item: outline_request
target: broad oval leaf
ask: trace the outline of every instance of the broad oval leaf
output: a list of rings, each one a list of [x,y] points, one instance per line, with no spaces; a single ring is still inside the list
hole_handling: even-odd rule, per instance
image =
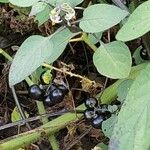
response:
[[[19,82],[23,80],[40,66],[42,62],[46,61],[45,60],[48,56],[53,48],[53,43],[47,38],[37,35],[33,35],[25,40],[17,52],[12,63],[11,68],[10,66],[9,78],[9,82],[10,86],[14,85]]]
[[[21,46],[17,52],[10,68],[9,77],[9,85],[11,86],[16,84],[22,81],[23,80],[38,68],[42,63],[47,61],[51,63],[55,61],[61,54],[65,48],[70,38],[77,34],[70,32],[67,28],[63,29],[61,28],[54,33],[54,34],[49,37],[44,37],[36,35],[32,36],[25,40],[25,41]]]
[[[28,7],[33,5],[37,3],[39,0],[10,0],[8,1],[14,5],[21,7]]]
[[[150,114],[150,85],[150,64],[148,64],[146,68],[142,70],[138,77],[135,80],[130,89],[124,104],[121,109],[118,116],[118,120],[114,128],[113,134],[110,141],[109,145],[109,149],[112,150],[149,150],[150,148]]]
[[[117,39],[123,41],[129,41],[137,38],[140,37],[149,31],[150,31],[150,0],[146,2],[145,2],[138,7],[137,8],[131,15],[128,20],[124,25],[119,31],[116,36]]]
[[[102,32],[112,27],[117,24],[122,20],[128,15],[128,12],[117,7],[112,5],[104,4],[98,4],[90,6],[84,10],[83,17],[79,24],[81,29],[86,32],[93,33],[98,32]]]
[[[96,67],[99,73],[110,78],[116,79],[125,78],[129,75],[131,69],[131,65],[132,61],[130,52],[127,46],[122,42],[118,41],[116,41],[106,44],[102,44],[96,51],[93,56],[93,60],[94,64]]]

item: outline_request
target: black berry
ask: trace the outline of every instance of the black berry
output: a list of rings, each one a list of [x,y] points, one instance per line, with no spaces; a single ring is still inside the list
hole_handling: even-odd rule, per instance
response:
[[[56,103],[58,103],[62,101],[64,97],[64,95],[62,91],[63,90],[61,90],[57,88],[53,90],[50,94],[50,96],[53,102],[54,101]]]
[[[88,121],[92,121],[93,119],[98,117],[98,114],[95,113],[94,110],[87,110],[89,109],[85,110],[84,115],[85,119]]]
[[[111,117],[111,112],[109,111],[105,111],[105,112],[101,114],[105,119],[105,120]]]
[[[92,98],[87,98],[85,101],[85,106],[88,108],[94,108],[98,106],[98,101],[94,98],[90,97]]]
[[[67,87],[63,85],[59,85],[58,88],[58,89],[63,90],[61,91],[65,94],[64,95],[68,93],[68,91]]]
[[[50,85],[49,86],[46,91],[45,96],[51,95],[50,94],[53,90],[57,89],[57,86],[53,83]]]
[[[145,48],[142,48],[140,52],[140,55],[142,59],[147,60],[149,59],[147,51]]]
[[[50,107],[54,105],[55,105],[55,101],[52,100],[50,95],[48,95],[45,99],[44,101],[45,105],[49,106]]]
[[[103,116],[101,115],[99,115],[99,116],[94,119],[93,119],[91,123],[94,128],[100,129],[103,121],[105,120]]]
[[[39,86],[35,84],[31,86],[30,85],[28,92],[29,92],[29,96],[33,99],[39,100],[43,95],[43,93]]]

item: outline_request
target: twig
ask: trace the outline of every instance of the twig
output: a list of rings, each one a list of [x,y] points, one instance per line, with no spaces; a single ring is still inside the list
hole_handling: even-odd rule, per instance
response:
[[[31,122],[39,120],[43,117],[54,117],[62,115],[69,112],[72,113],[76,113],[77,111],[78,115],[80,112],[82,115],[83,111],[84,110],[76,110],[76,112],[73,110],[62,110],[56,113],[47,113],[41,114],[37,116],[28,118],[21,120],[11,123],[1,126],[0,127],[0,131],[11,127],[24,125],[26,122]]]
[[[11,88],[15,102],[18,109],[23,120],[24,119],[25,121],[26,117],[25,114],[22,109],[18,100],[18,98],[16,94],[14,86],[11,87]],[[26,122],[26,125],[29,130],[31,130],[31,129],[30,125]]]
[[[89,83],[94,84],[92,85],[96,84],[95,81],[93,81],[87,78],[77,74],[75,74],[71,72],[69,72],[64,69],[60,69],[48,64],[44,63],[41,65],[47,68],[53,69],[59,72],[61,72],[71,76],[72,78],[72,76],[75,77],[76,77],[88,82]]]

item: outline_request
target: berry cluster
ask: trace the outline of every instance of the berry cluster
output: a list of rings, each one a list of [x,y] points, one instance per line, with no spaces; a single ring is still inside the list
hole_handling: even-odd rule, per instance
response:
[[[52,106],[63,101],[64,97],[68,92],[68,90],[66,86],[64,85],[59,85],[53,82],[53,83],[49,85],[49,86],[46,90],[42,89],[39,85],[35,84],[29,87],[28,93],[29,91],[29,96],[33,99],[38,100],[42,100],[46,105],[51,106]]]
[[[111,117],[111,112],[108,111],[108,105],[104,104],[98,105],[98,101],[95,98],[91,97],[89,99],[88,97],[85,101],[85,105],[87,109],[85,110],[84,115],[85,118],[93,127],[98,129],[101,128],[102,122],[110,117]]]

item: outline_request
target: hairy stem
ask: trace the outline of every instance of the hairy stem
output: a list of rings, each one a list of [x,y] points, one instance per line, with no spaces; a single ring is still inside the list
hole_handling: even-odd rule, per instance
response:
[[[72,78],[72,76],[75,77],[76,77],[88,82],[88,83],[95,84],[95,82],[87,78],[77,74],[75,74],[71,72],[69,72],[64,69],[60,69],[48,64],[44,63],[41,65],[47,68],[53,69],[59,72],[61,72],[65,74],[70,75]]]

